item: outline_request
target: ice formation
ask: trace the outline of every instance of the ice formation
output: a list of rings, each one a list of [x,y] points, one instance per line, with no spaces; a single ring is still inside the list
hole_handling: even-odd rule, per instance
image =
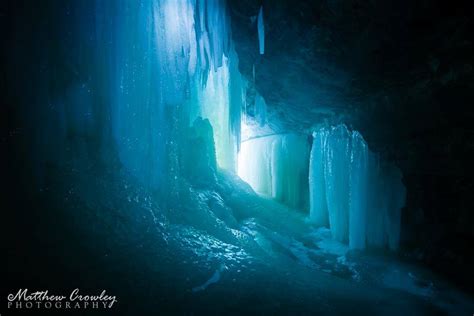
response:
[[[313,133],[313,144],[311,149],[309,178],[310,188],[310,218],[317,226],[329,226],[333,237],[337,240],[348,243],[352,249],[363,249],[368,246],[382,247],[387,246],[392,249],[396,249],[399,243],[401,210],[405,202],[405,189],[401,181],[401,173],[396,167],[388,164],[382,164],[377,155],[371,152],[361,134],[356,131],[349,131],[344,124],[331,128],[323,128]]]
[[[263,6],[261,6],[259,11],[257,25],[258,23],[258,28],[259,48],[259,52],[262,56],[264,54],[265,50],[265,30],[264,23],[263,10]]]
[[[238,173],[241,178],[252,186],[256,192],[273,198],[291,207],[301,209],[306,209],[308,202],[308,168],[309,146],[306,135],[291,134],[284,134],[253,138],[246,141],[241,144],[241,150],[239,154]]]
[[[403,205],[404,191],[399,170],[383,164],[375,154],[371,153],[361,135],[342,126],[315,131],[312,149],[306,135],[288,133],[247,139],[241,144],[241,112],[245,105],[246,82],[238,72],[238,59],[231,37],[230,22],[225,0],[143,0],[119,2],[96,1],[94,10],[88,6],[78,6],[77,17],[82,16],[82,11],[93,10],[95,23],[81,23],[73,37],[94,47],[92,56],[77,53],[78,65],[94,65],[94,71],[87,70],[65,89],[51,96],[47,87],[40,87],[42,99],[47,106],[37,110],[43,125],[34,130],[39,179],[45,162],[72,163],[73,169],[90,168],[98,161],[124,170],[150,188],[165,193],[175,194],[177,184],[184,178],[193,183],[215,183],[217,167],[236,172],[258,192],[300,210],[310,210],[310,218],[317,226],[329,226],[335,239],[348,242],[352,248],[363,248],[368,245],[398,247],[400,210]],[[263,130],[267,124],[267,104],[258,92],[255,101],[255,125]],[[264,32],[263,7],[257,20],[260,52],[264,53]],[[59,154],[56,148],[65,148]]]
[[[105,51],[111,55],[106,58],[112,64],[110,77],[118,79],[109,87],[113,102],[110,106],[112,129],[121,162],[132,173],[153,187],[160,187],[161,183],[179,176],[181,147],[185,146],[188,129],[198,117],[207,118],[212,126],[218,166],[232,171],[236,169],[238,147],[240,143],[240,124],[244,82],[238,71],[238,60],[231,41],[230,24],[225,1],[213,0],[149,0],[116,4],[97,2],[97,6],[104,6],[97,13],[98,36],[109,34],[108,27],[114,28],[113,48]],[[111,39],[104,38],[104,45],[111,45]],[[110,16],[116,17],[108,22]]]

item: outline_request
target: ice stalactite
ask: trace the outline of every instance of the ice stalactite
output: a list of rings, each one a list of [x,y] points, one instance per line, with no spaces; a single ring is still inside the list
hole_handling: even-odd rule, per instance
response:
[[[293,134],[284,134],[280,135],[274,135],[247,140],[241,144],[241,150],[239,154],[238,174],[245,181],[250,184],[255,191],[261,194],[272,198],[294,208],[305,209],[308,207],[308,187],[307,183],[308,171],[309,145],[306,137],[301,135]]]
[[[363,249],[367,246],[397,248],[399,243],[401,210],[405,202],[405,189],[401,181],[401,173],[395,166],[381,163],[377,155],[371,152],[361,134],[356,131],[349,131],[343,124],[332,128],[323,128],[313,133],[313,143],[311,151],[309,176],[310,190],[310,219],[317,226],[329,226],[334,239],[344,242],[348,242],[352,249]]]
[[[265,30],[263,12],[263,6],[261,6],[258,15],[258,22],[257,20],[258,28],[259,50],[259,52],[262,56],[265,52]]]

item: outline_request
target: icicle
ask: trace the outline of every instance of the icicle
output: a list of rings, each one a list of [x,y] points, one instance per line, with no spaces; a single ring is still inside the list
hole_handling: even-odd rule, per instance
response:
[[[265,51],[265,30],[264,23],[263,10],[263,6],[261,6],[259,11],[258,18],[258,23],[257,21],[258,27],[259,49],[260,54],[263,55]]]

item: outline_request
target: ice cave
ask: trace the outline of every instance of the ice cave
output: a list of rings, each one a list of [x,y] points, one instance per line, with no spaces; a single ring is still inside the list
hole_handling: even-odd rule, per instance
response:
[[[470,3],[333,0],[131,0],[37,1],[7,1],[0,6],[2,29],[2,159],[5,198],[2,202],[4,255],[7,264],[2,281],[5,315],[18,311],[37,315],[68,308],[85,315],[98,312],[125,315],[268,315],[354,315],[471,315],[474,311],[474,260],[473,147],[474,47],[470,38],[474,25]],[[48,305],[48,298],[34,299],[14,293],[45,291],[74,301],[71,290],[92,295],[104,291],[115,298],[111,304]]]

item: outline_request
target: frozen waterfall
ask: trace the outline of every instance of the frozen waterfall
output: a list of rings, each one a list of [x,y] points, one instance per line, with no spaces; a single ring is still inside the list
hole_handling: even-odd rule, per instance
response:
[[[116,154],[120,167],[149,187],[174,195],[181,180],[213,183],[217,167],[236,172],[258,192],[299,210],[309,211],[311,220],[316,226],[329,226],[335,239],[349,243],[352,248],[371,246],[397,248],[400,228],[400,210],[403,206],[405,192],[398,169],[381,162],[377,155],[370,152],[360,133],[350,131],[343,125],[318,130],[313,133],[313,145],[307,134],[283,133],[251,138],[241,143],[242,108],[246,108],[246,80],[239,74],[237,54],[231,38],[230,19],[226,1],[212,0],[144,0],[139,2],[96,2],[94,25],[80,30],[80,36],[91,39],[97,47],[95,58],[100,69],[82,84],[73,85],[57,101],[57,111],[42,115],[52,121],[50,130],[38,133],[40,139],[56,138],[55,147],[64,147],[68,133],[72,135],[71,152],[77,161],[87,161],[82,157],[97,152],[105,161]],[[257,128],[262,130],[268,127],[270,113],[264,98],[257,92],[255,99],[254,114]],[[264,31],[263,8],[260,8],[257,22],[260,53],[264,53]],[[93,143],[87,144],[88,134],[103,134],[100,145]],[[62,104],[74,98],[69,109]],[[90,93],[91,85],[95,87],[93,97]]]
[[[348,244],[353,249],[363,249],[370,247],[397,249],[399,243],[401,210],[405,202],[405,189],[401,181],[401,173],[395,166],[382,162],[378,155],[371,152],[361,134],[356,131],[349,131],[345,125],[338,125],[331,128],[321,128],[313,133],[313,145],[304,134],[273,134],[250,137],[242,143],[238,161],[238,175],[252,187],[257,193],[274,199],[293,208],[304,211],[309,210],[309,221],[317,227],[329,227],[334,239]],[[255,129],[260,128],[259,121],[250,126]]]
[[[230,23],[225,1],[213,0],[148,0],[144,1],[112,3],[97,1],[97,36],[103,38],[105,59],[109,64],[111,111],[111,126],[120,160],[126,169],[152,187],[158,187],[180,176],[182,148],[187,146],[189,128],[198,117],[207,118],[212,126],[217,163],[221,168],[236,171],[237,154],[240,143],[240,125],[245,83],[238,70],[238,59],[231,40]],[[116,34],[111,39],[108,34]]]

